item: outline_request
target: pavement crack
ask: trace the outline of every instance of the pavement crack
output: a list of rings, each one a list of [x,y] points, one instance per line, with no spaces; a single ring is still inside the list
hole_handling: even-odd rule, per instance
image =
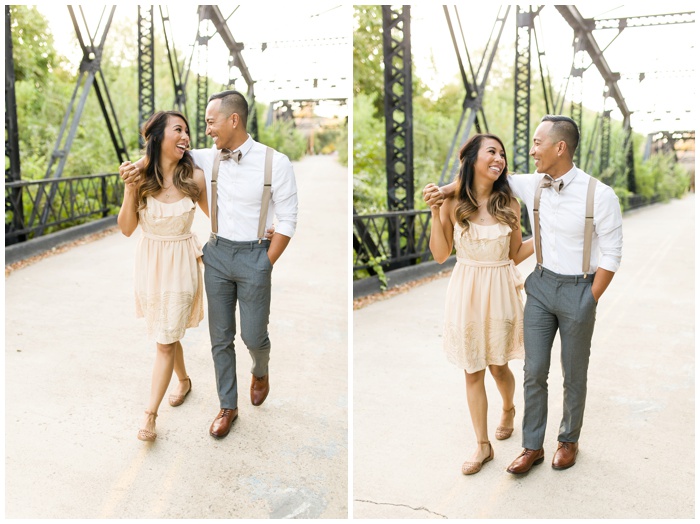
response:
[[[408,508],[415,511],[424,511],[437,516],[441,518],[448,519],[447,516],[430,510],[422,506],[416,508],[406,504],[385,502],[379,502],[370,500],[362,499],[355,499],[356,502],[362,502],[369,503],[377,505],[385,505]]]

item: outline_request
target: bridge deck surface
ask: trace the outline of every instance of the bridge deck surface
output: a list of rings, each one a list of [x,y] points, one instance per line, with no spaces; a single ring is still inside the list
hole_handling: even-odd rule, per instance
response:
[[[127,239],[118,232],[12,272],[6,279],[5,416],[5,515],[9,518],[343,518],[347,517],[348,423],[347,343],[348,333],[347,169],[331,157],[317,156],[295,163],[300,202],[298,231],[274,271],[270,335],[272,342],[271,393],[264,405],[253,408],[248,399],[250,357],[238,335],[239,416],[229,437],[215,441],[207,431],[219,408],[206,320],[186,333],[183,344],[193,389],[183,406],[172,408],[164,400],[157,421],[158,440],[150,445],[135,439],[149,390],[156,345],[147,339],[144,320],[135,318],[133,292],[134,251],[140,232]],[[198,210],[194,228],[202,242],[207,240],[209,227],[206,217]]]
[[[522,360],[510,363],[516,379],[516,430],[510,439],[500,442],[491,437],[496,457],[474,476],[462,476],[460,467],[476,445],[466,402],[463,372],[448,363],[442,352],[441,333],[447,278],[441,278],[354,311],[353,332],[353,469],[353,515],[360,518],[693,518],[695,484],[694,359],[695,300],[695,198],[692,194],[682,199],[632,212],[624,217],[624,243],[622,267],[598,305],[589,374],[588,396],[578,459],[574,468],[559,472],[550,467],[561,416],[562,392],[558,335],[554,345],[549,384],[549,414],[545,444],[545,463],[519,479],[504,470],[521,451],[522,391]],[[492,436],[500,415],[500,396],[488,372],[486,382],[489,403],[489,431]],[[519,266],[523,275],[529,274],[536,263],[533,256]]]

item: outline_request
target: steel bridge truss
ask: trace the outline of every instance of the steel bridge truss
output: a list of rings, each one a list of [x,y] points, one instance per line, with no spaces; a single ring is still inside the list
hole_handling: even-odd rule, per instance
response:
[[[244,45],[235,40],[219,7],[215,5],[198,6],[198,30],[187,66],[178,59],[169,12],[167,6],[159,6],[166,48],[175,96],[173,107],[184,114],[188,120],[186,88],[193,59],[196,51],[198,71],[196,82],[196,118],[193,145],[197,147],[206,147],[207,140],[206,136],[205,115],[209,94],[208,64],[209,42],[218,33],[229,50],[230,54],[228,62],[229,78],[223,88],[234,89],[238,70],[247,84],[246,96],[249,104],[249,113],[247,128],[254,140],[258,138],[258,125],[254,91],[254,80],[250,74],[242,54]],[[139,126],[143,124],[154,111],[152,95],[154,91],[153,56],[153,5],[143,11],[139,8],[139,91],[140,95],[139,116]],[[145,97],[150,93],[152,98],[145,98],[141,103],[141,97]]]
[[[142,129],[143,124],[152,116],[155,111],[155,94],[154,71],[155,67],[154,58],[154,27],[153,6],[143,7],[138,5],[138,81],[139,93],[138,100],[139,129]],[[143,136],[139,133],[139,144],[142,149],[145,145]]]
[[[387,202],[389,211],[405,211],[414,209],[414,189],[412,87],[410,34],[410,6],[405,5],[398,9],[383,4],[382,8],[383,30],[384,74],[385,89],[384,96],[386,147]],[[403,216],[397,221],[389,222],[389,237],[394,240],[390,243],[393,267],[400,267],[404,258],[415,251],[413,235],[414,217],[408,214]]]
[[[467,74],[455,33],[454,27],[447,6],[442,6],[450,32],[466,94],[462,106],[462,111],[439,181],[440,185],[453,180],[459,169],[459,159],[455,152],[466,140],[474,127],[477,132],[482,132],[482,123],[484,131],[488,131],[488,126],[483,109],[483,102],[486,85],[510,8],[510,6],[501,6],[477,70],[474,70],[464,36],[459,15],[455,6],[455,17],[458,24],[467,63],[469,67],[469,74]]]
[[[21,181],[18,132],[15,95],[10,10],[9,4],[5,9],[6,26],[5,37],[6,99],[6,201],[6,244],[26,240],[28,235],[41,236],[49,226],[59,225],[67,220],[55,218],[57,208],[72,215],[67,221],[80,220],[96,213],[103,213],[106,203],[96,211],[78,212],[75,202],[63,202],[64,198],[78,198],[72,190],[63,188],[67,179],[61,180],[69,152],[77,132],[89,93],[93,87],[119,163],[128,160],[128,152],[101,67],[101,62],[106,38],[117,6],[104,7],[96,28],[91,31],[82,8],[78,7],[79,19],[72,6],[67,6],[78,41],[83,53],[75,88],[63,119],[45,176],[46,182],[38,185]],[[138,111],[140,127],[155,112],[154,57],[154,6],[138,6]],[[248,130],[257,139],[257,117],[252,79],[241,53],[244,45],[235,41],[218,6],[199,6],[200,19],[210,21],[232,53],[228,64],[240,70],[248,86],[247,95],[250,106]],[[167,7],[160,6],[160,12],[175,95],[174,107],[186,115],[186,85],[192,61],[191,55],[187,69],[177,58]],[[198,127],[202,135],[196,143],[204,145],[205,141],[203,123],[207,97],[206,61],[208,40],[213,34],[204,39],[197,36],[201,43],[199,57],[205,71],[198,76]],[[87,179],[103,180],[102,174],[73,178],[66,187],[83,187]],[[28,219],[24,216],[25,206],[33,209]],[[109,195],[117,194],[110,189]]]
[[[197,81],[197,147],[205,147],[206,139],[204,122],[208,95],[208,78],[206,74],[207,65],[206,61],[208,41],[218,33],[229,50],[230,55],[228,64],[229,68],[229,79],[226,88],[234,88],[236,79],[234,69],[237,68],[247,85],[246,95],[248,100],[249,110],[247,130],[255,140],[258,136],[258,122],[254,91],[254,82],[242,54],[244,44],[236,41],[227,23],[228,19],[224,17],[217,5],[200,5],[198,9],[199,21],[199,30],[197,38],[199,67]],[[202,34],[203,25],[207,20],[213,24],[214,30],[212,34]]]
[[[26,236],[22,234],[14,238],[10,241],[7,236],[22,229],[24,224],[24,207],[22,203],[22,187],[14,187],[8,191],[9,184],[20,181],[21,177],[18,127],[15,88],[15,78],[12,39],[10,6],[6,4],[5,9],[5,134],[5,147],[6,165],[5,184],[6,188],[5,211],[6,217],[11,216],[10,222],[6,221],[5,232],[6,244],[26,240]]]
[[[525,11],[517,7],[514,144],[513,165],[515,172],[529,172],[530,101],[532,52],[531,47],[534,33],[547,113],[562,114],[565,91],[572,97],[571,114],[579,126],[583,143],[582,120],[583,74],[586,70],[585,57],[589,57],[605,81],[603,109],[590,133],[589,150],[581,161],[582,147],[577,148],[574,160],[577,164],[586,163],[586,169],[598,169],[602,176],[610,165],[611,113],[607,103],[612,98],[623,116],[624,141],[623,148],[626,164],[627,190],[636,194],[636,185],[630,112],[618,85],[620,75],[611,71],[592,33],[595,29],[626,28],[695,22],[695,12],[690,12],[600,20],[584,19],[574,6],[556,5],[556,9],[574,30],[574,58],[566,89],[555,98],[550,76],[544,72],[534,23],[543,6]],[[382,266],[391,270],[393,260],[404,260],[405,252],[401,251],[411,240],[398,244],[392,227],[405,230],[399,214],[409,215],[412,221],[417,215],[406,204],[412,195],[406,191],[408,185],[404,178],[391,172],[391,162],[413,152],[407,141],[403,151],[395,149],[401,142],[395,139],[409,140],[396,132],[403,129],[392,120],[398,100],[404,108],[411,102],[401,95],[403,86],[407,85],[405,78],[398,80],[396,73],[410,55],[410,42],[403,43],[411,34],[405,32],[400,53],[387,44],[387,35],[394,27],[387,20],[409,27],[408,16],[392,11],[390,6],[383,6],[385,70],[385,109],[387,136],[387,191],[390,213],[361,216],[354,212],[354,229],[355,269],[368,269],[372,275],[378,260],[389,259]],[[454,27],[447,7],[443,6],[466,92],[462,115],[439,181],[440,186],[453,179],[459,167],[459,161],[455,159],[455,148],[466,140],[474,126],[481,133],[481,123],[488,130],[482,106],[484,88],[508,11],[502,17],[500,10],[479,68],[475,74],[465,45],[466,61],[469,67],[468,74],[458,48]],[[413,255],[412,261],[429,257],[429,250]],[[594,150],[600,149],[597,166],[590,165]],[[633,204],[630,197],[632,207],[642,204],[643,198]],[[461,32],[461,24],[455,8],[456,19]],[[498,34],[491,47],[493,33]],[[397,188],[401,203],[397,205]],[[414,239],[420,244],[422,236]],[[485,59],[488,65],[482,70]]]
[[[103,114],[119,163],[128,159],[128,153],[101,68],[101,60],[107,33],[111,24],[116,7],[112,5],[98,41],[95,37],[102,24],[107,7],[103,8],[102,15],[94,34],[90,33],[82,8],[79,8],[88,41],[84,40],[82,31],[72,6],[68,6],[69,11],[78,40],[83,53],[76,85],[61,126],[58,138],[45,175],[46,179],[61,177],[90,90],[94,87],[98,102]],[[35,230],[37,236],[42,235],[51,210],[52,202],[57,190],[57,185],[52,185],[46,196],[45,206],[39,198],[35,203],[28,221],[28,228],[33,228],[38,219],[39,225]],[[66,133],[69,122],[70,126]]]

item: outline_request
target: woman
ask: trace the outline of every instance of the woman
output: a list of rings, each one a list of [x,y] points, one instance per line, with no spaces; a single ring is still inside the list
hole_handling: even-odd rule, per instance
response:
[[[432,219],[430,249],[436,261],[443,263],[452,252],[453,242],[456,246],[457,262],[448,285],[444,334],[444,348],[449,361],[465,370],[468,405],[478,445],[470,459],[463,464],[462,471],[465,475],[477,473],[485,463],[493,459],[494,454],[487,432],[487,400],[484,382],[486,366],[491,371],[503,401],[501,418],[495,437],[500,440],[510,438],[514,427],[515,407],[513,402],[515,386],[514,376],[508,366],[508,360],[524,357],[523,340],[523,325],[522,280],[515,266],[533,253],[532,240],[523,244],[520,226],[520,205],[513,196],[507,181],[507,163],[503,144],[498,137],[488,134],[477,134],[468,140],[461,149],[458,188],[454,198],[448,198],[440,205],[431,206]]]
[[[188,150],[190,143],[188,122],[181,113],[174,111],[161,111],[154,114],[143,126],[143,135],[146,145],[143,175],[133,182],[125,184],[123,203],[118,216],[118,224],[123,234],[129,237],[140,223],[143,233],[136,249],[135,280],[136,317],[145,317],[149,336],[155,339],[157,352],[152,374],[151,390],[144,421],[137,435],[140,440],[152,441],[156,440],[155,419],[174,370],[179,380],[174,393],[169,396],[170,406],[179,406],[193,387],[186,371],[181,340],[187,328],[197,326],[203,318],[203,297],[201,247],[191,229],[197,203],[208,216],[208,209],[204,173],[195,167]]]

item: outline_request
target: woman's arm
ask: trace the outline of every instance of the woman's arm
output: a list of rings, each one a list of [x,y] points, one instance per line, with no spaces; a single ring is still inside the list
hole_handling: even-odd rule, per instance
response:
[[[118,226],[123,234],[128,237],[134,232],[138,224],[138,220],[136,195],[136,191],[133,184],[125,184],[124,191],[123,202],[118,215]]]
[[[517,228],[511,232],[511,238],[509,256],[513,260],[516,265],[526,259],[534,253],[534,244],[532,238],[524,242],[522,239],[522,234],[520,226],[520,204],[518,200],[512,197],[510,205],[517,217]]]
[[[209,216],[209,212],[207,195],[206,182],[205,178],[204,173],[201,169],[195,168],[193,175],[194,180],[198,187],[200,191],[199,197],[197,203],[206,216]]]
[[[434,259],[441,264],[445,262],[452,252],[454,226],[452,217],[455,204],[455,199],[446,199],[441,206],[431,206],[431,232],[429,246]]]

